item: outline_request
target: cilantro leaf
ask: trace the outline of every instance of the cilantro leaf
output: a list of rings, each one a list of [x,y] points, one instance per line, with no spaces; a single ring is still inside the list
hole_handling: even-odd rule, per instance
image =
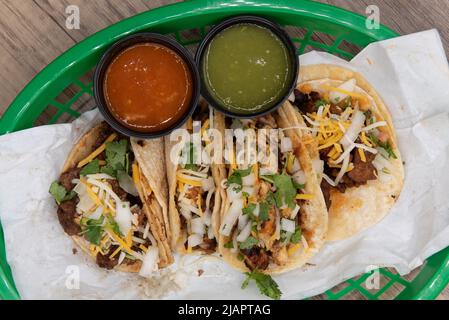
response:
[[[254,271],[245,273],[247,277],[242,284],[242,289],[245,289],[249,284],[251,280],[254,280],[261,293],[262,294],[276,300],[279,300],[282,294],[277,283],[273,280],[271,276],[262,273],[257,270],[252,270]]]
[[[224,248],[231,249],[235,248],[234,247],[233,243],[234,242],[230,241],[224,244]]]
[[[369,134],[368,136],[371,141],[376,145],[384,149],[388,154],[390,158],[397,159],[397,157],[393,150],[393,149],[389,141],[385,142],[380,141],[374,134]]]
[[[111,215],[109,215],[107,216],[108,222],[108,227],[116,234],[122,236],[124,236],[120,230],[120,228],[118,224]]]
[[[251,202],[248,206],[242,209],[242,213],[245,215],[248,215],[248,218],[253,221],[257,219],[257,218],[253,213],[256,207],[256,204],[252,203]]]
[[[305,184],[300,184],[296,182],[293,180],[292,179],[293,186],[298,190],[300,190],[305,188]]]
[[[252,169],[252,167],[249,167],[249,168],[242,170],[234,170],[230,177],[227,179],[226,184],[228,186],[232,184],[236,184],[239,186],[234,188],[236,191],[240,191],[242,188],[242,178],[247,176],[251,173]]]
[[[99,173],[100,171],[99,159],[95,159],[88,164],[80,171],[80,175],[86,176],[86,175]]]
[[[302,233],[301,228],[298,226],[297,226],[294,233],[292,235],[290,239],[290,242],[295,244],[300,242],[301,241],[301,237]]]
[[[103,228],[104,216],[102,216],[98,219],[92,219],[82,218],[80,224],[82,229],[82,233],[89,242],[96,245],[99,245],[103,232]]]
[[[265,221],[269,219],[269,211],[271,206],[270,205],[270,204],[265,201],[263,202],[261,202],[260,205],[259,218],[261,221]]]
[[[315,108],[317,109],[322,106],[324,106],[328,104],[328,102],[325,102],[327,101],[321,99],[321,100],[316,101],[315,104]]]
[[[292,178],[285,174],[280,174],[276,175],[273,175],[273,179],[276,190],[274,197],[277,207],[282,207],[285,203],[288,207],[293,208],[295,207],[295,199],[297,192],[295,186],[293,185]]]
[[[258,243],[258,240],[255,238],[251,236],[249,236],[245,241],[240,243],[240,249],[250,249]]]
[[[128,140],[123,139],[119,141],[110,142],[106,143],[106,158],[107,166],[115,171],[121,170],[126,171],[126,156],[128,148]]]
[[[107,174],[113,177],[116,177],[117,172],[112,168],[106,165],[106,166],[101,167],[100,172],[106,174]]]
[[[54,198],[58,205],[59,204],[65,201],[71,200],[72,199],[76,196],[76,192],[72,190],[73,191],[67,192],[67,191],[58,181],[54,181],[51,185],[49,189],[49,192]]]
[[[195,170],[195,172],[198,168],[199,167],[195,164],[196,152],[194,145],[192,142],[185,144],[183,151],[182,150],[183,154],[187,156],[185,165],[185,169],[191,170]]]

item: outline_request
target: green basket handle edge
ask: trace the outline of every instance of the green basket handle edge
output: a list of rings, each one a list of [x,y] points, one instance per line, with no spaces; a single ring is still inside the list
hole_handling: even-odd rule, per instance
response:
[[[449,247],[448,247],[436,253],[427,259],[427,263],[417,276],[413,279],[413,283],[418,285],[421,289],[417,291],[413,288],[408,286],[395,298],[398,300],[402,300],[412,296],[414,300],[434,300],[445,288],[449,283]]]
[[[7,262],[6,257],[6,252],[1,252],[0,257],[0,298],[4,300],[19,300],[20,296],[14,283],[14,282],[9,279],[13,279],[10,267]],[[4,243],[4,238],[3,229],[0,223],[0,243]]]

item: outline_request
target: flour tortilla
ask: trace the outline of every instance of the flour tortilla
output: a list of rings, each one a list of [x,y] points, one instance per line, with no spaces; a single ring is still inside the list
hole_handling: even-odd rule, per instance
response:
[[[165,267],[173,262],[173,257],[168,245],[167,237],[164,232],[164,225],[157,219],[156,210],[159,204],[149,198],[141,197],[144,211],[150,224],[150,229],[157,243],[159,250],[159,267]],[[83,136],[79,140],[70,153],[63,167],[62,172],[66,171],[77,166],[80,161],[89,155],[94,151],[94,145],[99,135],[105,124],[101,123],[93,128]],[[125,272],[139,272],[142,264],[139,260],[126,264],[121,264],[113,269]],[[72,236],[75,243],[84,251],[89,254],[90,243],[84,237],[78,236]],[[163,184],[157,184],[146,176],[145,171],[141,178],[142,183],[147,183],[154,190],[163,190]],[[160,150],[159,155],[163,150],[162,145],[156,141],[147,142]],[[138,156],[139,151],[134,150],[135,156],[141,158],[144,163],[147,159],[149,163],[154,159],[148,159],[142,156]],[[141,163],[137,160],[141,172],[142,172]],[[142,186],[138,189],[144,189]],[[162,175],[166,172],[163,170]]]
[[[171,246],[172,250],[177,250],[182,240],[182,228],[179,210],[175,200],[175,197],[177,185],[176,173],[178,168],[178,164],[171,161],[170,154],[172,150],[179,141],[170,141],[170,135],[165,138],[165,147],[166,167],[169,190],[169,223],[172,235],[171,240]],[[226,172],[224,164],[211,164],[211,172],[216,188],[213,196],[214,206],[211,218],[211,225],[216,239],[218,239],[218,231],[220,223],[220,214],[224,202],[226,198],[226,194],[221,186],[222,179],[226,179]],[[214,125],[213,128],[223,133],[222,137],[224,137],[224,116],[218,112],[214,112],[213,121]],[[180,129],[186,129],[185,125]]]
[[[329,210],[329,229],[327,237],[329,241],[344,239],[350,237],[379,222],[389,211],[397,200],[403,187],[404,175],[404,170],[401,155],[397,143],[397,138],[389,111],[373,87],[358,73],[338,66],[321,64],[317,65],[302,66],[299,78],[299,87],[304,87],[321,93],[325,92],[321,85],[337,87],[344,82],[355,78],[357,83],[355,92],[365,95],[368,99],[368,108],[376,117],[377,121],[386,121],[388,126],[382,129],[389,135],[393,150],[398,159],[388,159],[393,169],[390,182],[382,182],[378,179],[370,181],[365,185],[348,189],[343,194],[332,189],[331,196],[331,206]],[[298,111],[287,101],[282,108],[284,112],[284,119],[293,127],[306,126],[304,119]],[[309,142],[307,146],[311,158],[317,160],[319,156],[318,146],[310,132],[298,128],[294,130],[298,136]]]
[[[320,249],[324,245],[328,226],[328,216],[324,198],[320,188],[316,173],[312,167],[312,163],[306,148],[299,137],[296,135],[294,130],[285,130],[284,132],[292,141],[293,149],[302,169],[306,175],[307,181],[304,191],[307,194],[314,194],[313,198],[302,205],[300,211],[300,221],[302,233],[306,240],[309,248],[306,249],[302,248],[292,255],[287,263],[281,266],[269,264],[268,269],[261,271],[266,274],[277,274],[284,273],[302,266],[308,262]],[[220,251],[225,261],[238,270],[245,272],[250,271],[243,261],[239,259],[237,253],[234,253],[229,249],[223,246],[230,241],[232,237],[226,237],[220,234]],[[285,116],[282,110],[279,110],[279,114],[274,117],[280,129],[289,127],[289,122],[285,120]],[[230,205],[229,201],[226,201],[221,214],[222,221]]]

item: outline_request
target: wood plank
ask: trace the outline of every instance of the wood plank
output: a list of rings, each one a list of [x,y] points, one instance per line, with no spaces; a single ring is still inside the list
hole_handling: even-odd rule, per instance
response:
[[[447,17],[449,10],[449,1],[445,0],[359,0],[355,1],[351,0],[315,0],[319,2],[335,5],[366,16],[366,9],[368,5],[377,5],[380,10],[380,22],[404,35],[425,30],[436,28],[440,33],[446,52],[449,52],[449,21]]]
[[[2,86],[0,90],[0,111],[5,110],[20,91],[38,72],[67,48],[74,44],[73,40],[43,11],[33,1],[22,1],[6,0],[0,2],[0,64],[2,71],[0,74],[0,82]]]
[[[36,4],[50,16],[54,19],[54,21],[70,35],[74,40],[78,42],[112,24],[124,19],[152,8],[161,6],[163,2],[173,2],[171,1],[159,1],[137,0],[133,1],[113,0],[98,0],[94,1],[76,0],[35,0]],[[80,10],[80,30],[67,30],[65,25],[67,16],[65,10],[68,5],[77,5]]]

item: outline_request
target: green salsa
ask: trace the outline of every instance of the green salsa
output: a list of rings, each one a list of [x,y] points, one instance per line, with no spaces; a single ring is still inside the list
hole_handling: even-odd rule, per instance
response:
[[[211,40],[202,58],[201,67],[205,85],[210,95],[226,109],[232,112],[243,115],[260,112],[270,108],[286,95],[290,83],[292,79],[291,60],[288,50],[280,38],[267,28],[248,23],[241,23],[229,27],[220,32]]]

